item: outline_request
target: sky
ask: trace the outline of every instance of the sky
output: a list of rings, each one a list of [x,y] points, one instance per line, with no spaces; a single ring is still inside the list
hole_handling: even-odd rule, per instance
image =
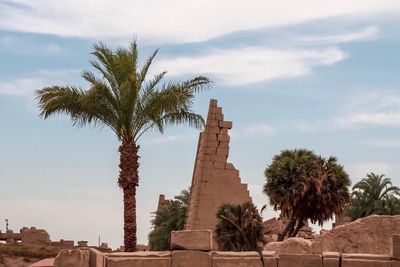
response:
[[[400,185],[400,55],[400,4],[399,0],[275,1],[208,1],[158,0],[140,1],[64,0],[58,1],[0,0],[0,229],[4,232],[6,217],[14,232],[27,225],[46,229],[54,240],[87,240],[95,246],[98,238],[115,248],[123,243],[122,191],[117,187],[118,169],[118,140],[108,128],[73,127],[68,117],[60,115],[44,120],[40,116],[34,92],[46,86],[59,85],[73,85],[88,88],[80,76],[83,70],[91,70],[93,43],[103,42],[112,48],[128,45],[136,37],[142,63],[156,48],[160,48],[149,75],[167,70],[166,81],[188,79],[197,75],[204,75],[214,80],[213,88],[198,95],[194,105],[194,111],[206,116],[210,98],[217,99],[227,120],[233,121],[229,159],[240,172],[242,182],[247,183],[254,202],[259,207],[268,202],[261,190],[265,182],[264,170],[282,149],[307,148],[322,156],[335,156],[349,174],[354,185],[369,172],[384,174],[392,179],[394,185]],[[171,198],[190,185],[199,131],[185,126],[169,128],[163,136],[153,131],[140,139],[140,183],[137,195],[138,242],[146,244],[150,228],[151,212],[156,209],[159,193]],[[263,214],[264,220],[276,215],[270,206]]]

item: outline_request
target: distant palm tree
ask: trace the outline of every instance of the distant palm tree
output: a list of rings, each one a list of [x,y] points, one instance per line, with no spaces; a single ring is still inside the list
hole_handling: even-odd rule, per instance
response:
[[[170,249],[170,237],[172,231],[183,230],[185,222],[186,212],[188,205],[190,194],[190,190],[182,190],[179,195],[174,197],[174,200],[170,200],[166,206],[162,210],[158,212],[154,212],[155,216],[151,222],[153,226],[153,230],[149,233],[149,246],[150,250],[161,251]]]
[[[371,172],[367,174],[365,178],[364,178],[353,186],[352,199],[352,203],[347,209],[347,215],[353,220],[373,214],[382,215],[389,215],[400,214],[400,188],[392,185],[391,179],[382,174],[383,175],[376,174]]]
[[[262,219],[253,203],[248,202],[241,205],[225,204],[220,207],[217,213],[218,222],[216,228],[217,241],[219,245],[220,249],[228,251],[259,251],[262,247],[263,242],[262,225]]]
[[[101,43],[95,45],[93,54],[96,59],[90,63],[100,74],[100,78],[89,72],[83,72],[82,76],[90,85],[88,90],[70,86],[55,86],[36,91],[41,111],[40,115],[45,119],[57,113],[64,113],[70,116],[73,124],[80,126],[91,124],[98,126],[106,126],[114,132],[120,142],[120,170],[118,182],[123,191],[124,213],[124,243],[126,251],[136,251],[136,188],[139,183],[138,140],[145,133],[154,128],[163,134],[165,127],[182,123],[186,123],[200,129],[204,123],[203,117],[191,111],[195,93],[210,87],[210,79],[200,76],[181,82],[171,82],[160,85],[161,80],[166,76],[166,71],[156,75],[151,79],[145,78],[156,54],[157,49],[148,59],[140,69],[138,65],[138,51],[136,41],[132,41],[129,48],[119,48],[113,51]]]
[[[343,166],[338,164],[336,158],[332,157],[327,158],[323,158],[314,154],[314,152],[304,149],[296,149],[294,150],[284,150],[273,158],[273,163],[266,168],[265,173],[267,181],[264,187],[264,193],[269,197],[269,204],[273,206],[275,210],[280,210],[282,216],[288,219],[286,226],[278,236],[278,241],[282,241],[286,236],[290,237],[294,237],[306,223],[309,219],[313,224],[317,222],[322,225],[323,222],[342,212],[346,203],[350,201],[348,189],[350,182],[349,176],[344,170]]]

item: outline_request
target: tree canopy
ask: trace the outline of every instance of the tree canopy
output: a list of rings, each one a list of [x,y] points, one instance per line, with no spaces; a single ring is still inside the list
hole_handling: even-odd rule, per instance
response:
[[[393,215],[400,214],[400,188],[392,185],[391,179],[383,174],[376,174],[371,172],[353,186],[351,205],[346,208],[346,215],[348,216],[353,220],[374,214],[379,215]]]
[[[303,149],[295,149],[293,150],[284,150],[273,158],[273,162],[265,169],[266,183],[264,187],[264,193],[269,197],[269,204],[273,206],[274,210],[280,210],[282,216],[288,219],[286,227],[280,234],[278,240],[282,240],[287,236],[291,237],[296,236],[298,232],[308,221],[322,225],[324,221],[330,219],[336,214],[342,214],[345,204],[349,202],[349,194],[348,187],[350,184],[350,180],[342,165],[338,164],[335,157],[324,158],[309,150]]]

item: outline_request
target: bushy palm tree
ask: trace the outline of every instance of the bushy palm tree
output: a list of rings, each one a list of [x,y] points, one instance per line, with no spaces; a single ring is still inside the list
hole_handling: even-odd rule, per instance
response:
[[[169,200],[168,204],[159,211],[154,212],[155,218],[151,221],[153,229],[149,234],[149,246],[150,250],[161,251],[170,249],[170,237],[172,231],[182,230],[184,228],[186,213],[188,205],[190,194],[190,190],[182,190],[179,195],[174,197],[174,200]]]
[[[118,182],[123,192],[124,214],[124,243],[126,251],[136,251],[136,188],[139,184],[138,139],[152,128],[162,133],[167,126],[185,123],[198,128],[202,127],[204,123],[203,118],[192,111],[192,105],[196,93],[210,86],[210,81],[205,77],[199,76],[186,81],[164,83],[160,84],[167,72],[160,73],[149,79],[145,78],[157,52],[157,50],[149,57],[142,67],[138,67],[138,51],[136,41],[132,41],[129,48],[118,48],[113,50],[101,43],[94,45],[93,55],[96,59],[90,63],[101,76],[97,76],[91,72],[83,72],[82,76],[90,85],[87,90],[72,86],[55,86],[36,91],[41,111],[40,115],[45,119],[57,113],[63,113],[69,115],[74,125],[81,126],[91,124],[102,127],[106,126],[114,132],[120,142],[120,170]]]
[[[365,178],[364,178],[353,186],[352,199],[351,205],[347,209],[347,215],[353,220],[373,214],[382,215],[389,215],[400,214],[400,188],[392,185],[391,179],[382,174],[383,175],[376,174],[372,172],[367,174]]]
[[[271,165],[266,168],[265,173],[267,181],[264,187],[264,193],[269,197],[269,204],[273,206],[275,210],[280,210],[283,217],[289,218],[284,230],[278,235],[278,240],[282,241],[286,236],[291,237],[296,236],[299,231],[306,223],[309,219],[312,223],[319,223],[321,226],[324,221],[332,218],[334,214],[339,214],[343,211],[345,204],[349,202],[349,196],[348,187],[351,183],[348,175],[344,170],[343,166],[339,165],[335,157],[323,158],[314,154],[314,152],[304,149],[296,149],[294,150],[284,150],[280,154],[275,156]]]
[[[262,219],[253,203],[247,202],[241,205],[225,204],[220,207],[217,213],[218,222],[216,228],[217,241],[221,250],[232,251],[258,251],[263,247],[259,244],[263,244],[262,223]]]

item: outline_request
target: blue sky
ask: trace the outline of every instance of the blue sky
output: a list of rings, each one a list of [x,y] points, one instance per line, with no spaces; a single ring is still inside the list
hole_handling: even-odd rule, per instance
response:
[[[90,53],[95,42],[102,41],[112,47],[126,45],[136,35],[143,60],[156,48],[160,50],[150,74],[167,70],[171,80],[184,79],[197,75],[207,75],[215,82],[214,88],[199,95],[194,109],[205,117],[210,97],[218,100],[227,120],[232,120],[230,161],[240,170],[242,181],[248,184],[254,201],[259,207],[267,201],[261,192],[265,179],[262,173],[273,157],[283,149],[308,148],[324,156],[335,155],[349,173],[353,182],[358,181],[368,172],[384,173],[400,186],[399,148],[400,106],[400,34],[398,27],[400,20],[400,2],[387,0],[321,1],[226,1],[141,1],[119,1],[111,4],[106,1],[55,1],[2,0],[0,5],[0,224],[7,217],[13,230],[19,230],[23,226],[34,226],[47,229],[53,239],[87,240],[94,245],[99,235],[113,247],[122,245],[122,194],[117,186],[118,166],[118,143],[112,132],[106,129],[72,127],[68,117],[58,116],[45,121],[38,117],[39,113],[33,92],[45,86],[71,84],[86,87],[79,75],[84,70],[90,70]],[[186,127],[170,128],[163,136],[152,132],[140,140],[140,184],[138,195],[138,234],[140,243],[146,243],[150,225],[151,213],[156,207],[160,192],[171,198],[190,185],[199,130]],[[263,214],[265,220],[274,214],[271,209]]]

